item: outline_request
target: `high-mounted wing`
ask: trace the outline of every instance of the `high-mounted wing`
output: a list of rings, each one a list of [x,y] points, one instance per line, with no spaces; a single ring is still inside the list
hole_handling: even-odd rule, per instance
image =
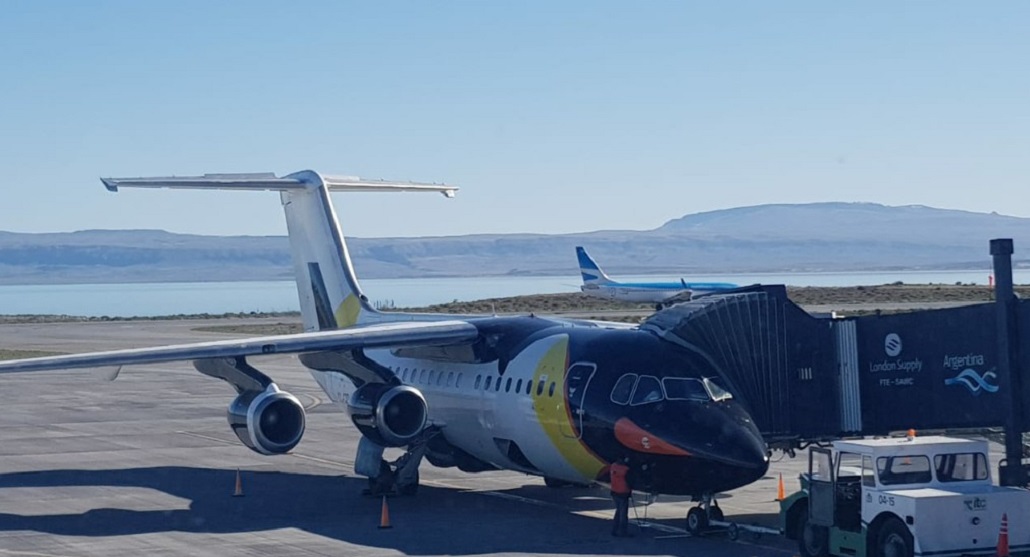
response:
[[[194,360],[259,355],[309,352],[329,350],[344,350],[444,345],[470,341],[477,337],[478,329],[466,321],[448,320],[449,321],[391,323],[356,327],[344,329],[163,346],[76,354],[4,361],[0,362],[0,374],[64,369],[108,367],[182,360]]]

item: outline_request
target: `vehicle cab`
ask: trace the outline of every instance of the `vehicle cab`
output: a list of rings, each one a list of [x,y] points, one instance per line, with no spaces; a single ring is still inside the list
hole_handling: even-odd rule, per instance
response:
[[[1026,489],[996,486],[992,483],[986,441],[937,436],[916,437],[834,441],[832,449],[812,447],[809,454],[809,472],[801,477],[802,490],[781,502],[781,525],[787,536],[798,540],[801,554],[810,557],[829,555],[869,556],[959,555],[994,554],[1004,515],[1009,524],[1030,524],[1030,493]],[[1030,549],[1030,531],[1021,527],[1010,532],[1009,541],[1011,550]]]

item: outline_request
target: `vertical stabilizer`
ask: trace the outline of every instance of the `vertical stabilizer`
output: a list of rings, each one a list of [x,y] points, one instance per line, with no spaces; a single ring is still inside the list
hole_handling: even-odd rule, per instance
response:
[[[613,282],[587,253],[583,247],[577,245],[576,251],[582,277],[584,284],[609,284]]]
[[[280,178],[272,174],[212,174],[196,177],[101,179],[108,189],[115,192],[121,187],[136,187],[279,191],[286,218],[300,304],[305,330],[323,330],[347,327],[361,322],[390,320],[388,316],[380,313],[370,306],[358,283],[343,234],[329,195],[330,191],[408,191],[437,192],[452,198],[458,188],[444,185],[364,180],[354,177],[324,176],[312,171],[302,171]]]

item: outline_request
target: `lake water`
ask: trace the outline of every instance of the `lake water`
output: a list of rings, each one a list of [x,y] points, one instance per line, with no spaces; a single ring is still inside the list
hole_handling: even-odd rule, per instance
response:
[[[296,311],[298,307],[295,283],[291,281],[229,282],[50,285],[0,285],[0,314],[55,314],[120,317],[210,313]],[[581,278],[577,276],[387,279],[361,280],[363,291],[375,303],[391,304],[395,307],[422,307],[430,304],[542,293],[577,292]],[[744,285],[757,283],[802,286],[843,286],[888,284],[898,281],[911,284],[937,283],[941,284],[970,283],[987,285],[990,273],[986,270],[962,271],[917,271],[845,273],[691,275],[686,279],[698,281],[725,281]],[[679,281],[679,276],[618,276],[620,281]],[[1014,272],[1015,284],[1030,284],[1030,269],[1019,269]]]

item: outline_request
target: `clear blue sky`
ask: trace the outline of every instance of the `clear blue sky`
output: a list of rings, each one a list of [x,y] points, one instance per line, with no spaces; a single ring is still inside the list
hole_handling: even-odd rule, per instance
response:
[[[334,197],[346,233],[358,236],[411,236],[522,232],[556,233],[605,229],[648,229],[688,213],[753,204],[847,201],[911,204],[1030,216],[1030,2],[600,2],[267,2],[149,1],[101,2],[7,0],[0,7],[0,165],[5,201],[0,207],[0,230],[35,232],[103,228],[154,228],[207,234],[282,234],[286,231],[275,194],[162,191],[105,192],[97,176],[181,175],[228,172],[313,170],[375,178],[445,181],[463,188],[456,199],[420,195],[364,194]]]

